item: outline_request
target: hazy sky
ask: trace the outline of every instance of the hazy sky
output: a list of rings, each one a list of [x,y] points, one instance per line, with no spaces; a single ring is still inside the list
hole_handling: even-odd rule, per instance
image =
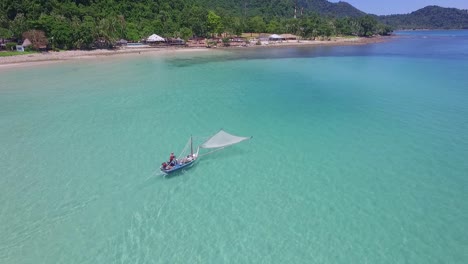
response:
[[[461,9],[468,9],[468,0],[342,0],[351,4],[355,7],[365,12],[379,15],[398,14],[404,14],[412,12],[429,5],[436,5],[444,7],[453,7]],[[328,0],[331,2],[340,2],[337,0]]]

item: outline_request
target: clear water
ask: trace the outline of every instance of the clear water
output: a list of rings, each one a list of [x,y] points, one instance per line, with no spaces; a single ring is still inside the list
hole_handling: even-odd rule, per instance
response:
[[[0,77],[0,263],[392,263],[468,263],[468,31],[460,31],[448,36],[426,32],[405,33],[390,42],[364,46],[249,49],[154,57],[150,56],[118,57],[78,61],[1,71]],[[174,177],[164,178],[157,173],[158,166],[171,153],[181,150],[190,135],[208,136],[220,128],[239,135],[254,136],[252,140],[203,158],[193,167]]]

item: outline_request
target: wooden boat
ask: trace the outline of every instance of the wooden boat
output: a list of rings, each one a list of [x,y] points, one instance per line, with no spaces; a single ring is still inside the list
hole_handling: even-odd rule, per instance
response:
[[[169,169],[166,169],[161,166],[160,169],[164,174],[169,174],[191,167],[199,158],[203,156],[225,148],[225,147],[233,145],[252,138],[253,137],[241,137],[230,134],[222,130],[215,134],[198,146],[196,153],[193,152],[193,139],[191,135],[189,141],[184,148],[179,156],[180,157],[185,157],[181,159],[176,159],[176,164]],[[212,149],[209,152],[199,155],[200,149]],[[188,148],[190,145],[190,154],[187,156]]]
[[[170,174],[181,170],[185,168],[189,167],[195,163],[196,159],[191,160],[193,161],[182,163],[178,163],[170,169],[164,169],[161,165],[160,169],[162,172],[166,174]]]

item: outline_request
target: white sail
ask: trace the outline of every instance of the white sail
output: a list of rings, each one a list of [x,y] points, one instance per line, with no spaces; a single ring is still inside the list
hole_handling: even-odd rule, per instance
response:
[[[233,135],[230,134],[222,130],[220,130],[220,131],[211,137],[198,147],[206,149],[219,148],[221,148],[236,144],[241,142],[247,140],[251,139],[251,137],[241,137]]]

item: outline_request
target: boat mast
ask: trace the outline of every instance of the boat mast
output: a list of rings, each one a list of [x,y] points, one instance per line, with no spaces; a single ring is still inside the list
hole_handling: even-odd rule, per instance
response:
[[[191,155],[193,158],[193,143],[192,136],[190,137],[191,151]]]

